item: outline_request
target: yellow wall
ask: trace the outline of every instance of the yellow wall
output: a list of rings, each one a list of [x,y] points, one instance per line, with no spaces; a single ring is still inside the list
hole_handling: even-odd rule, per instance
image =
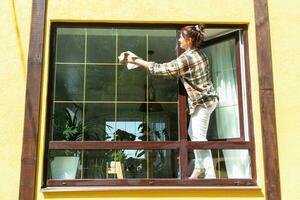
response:
[[[30,26],[31,6],[31,0],[19,0],[15,1],[9,0],[0,0],[0,7],[0,83],[0,134],[1,138],[0,143],[0,175],[1,179],[0,184],[0,198],[10,200],[18,199],[21,161],[22,141],[24,114],[25,93],[26,83],[26,66],[28,50]]]
[[[298,79],[300,76],[300,51],[299,47],[300,43],[300,10],[300,1],[296,0],[290,0],[288,4],[284,4],[279,0],[269,0],[271,37],[274,85],[276,112],[277,134],[279,149],[279,160],[281,180],[281,188],[283,199],[300,199],[300,193],[299,187],[300,179],[299,173],[300,159],[299,146],[300,144],[300,119],[299,115],[300,113],[300,84]]]
[[[48,4],[43,82],[41,120],[41,131],[39,141],[39,152],[37,184],[37,199],[96,199],[100,197],[107,199],[125,197],[121,199],[130,199],[135,196],[141,199],[152,197],[168,199],[185,199],[189,198],[206,199],[211,196],[218,200],[225,199],[252,199],[259,200],[264,199],[264,182],[259,105],[254,15],[253,0],[216,0],[212,1],[200,0],[113,0],[106,1],[92,0],[49,0]],[[49,48],[50,21],[107,22],[140,22],[194,23],[198,22],[213,23],[249,23],[249,43],[251,74],[253,112],[256,149],[256,155],[258,182],[258,189],[250,190],[221,190],[203,189],[199,191],[125,191],[119,192],[113,191],[65,193],[60,192],[52,193],[41,192],[43,151],[44,151],[46,97]],[[0,182],[0,191],[1,199],[18,199],[23,127],[25,90],[26,86],[26,70],[29,40],[31,9],[31,0],[1,0],[0,5],[0,21],[1,25],[0,38],[1,49],[0,60],[0,116],[2,120],[0,127],[2,140],[0,140],[0,154],[1,164],[0,177],[4,180]],[[300,1],[292,0],[283,5],[288,9],[283,9],[282,0],[269,0],[269,5],[273,60],[276,112],[279,147],[282,193],[282,199],[293,200],[300,196],[298,188],[299,176],[296,175],[300,160],[296,152],[300,137],[297,132],[300,128],[297,122],[300,108],[297,104],[299,98],[289,98],[297,92],[299,84],[296,79],[299,69],[300,55],[297,44],[300,27],[298,27]]]

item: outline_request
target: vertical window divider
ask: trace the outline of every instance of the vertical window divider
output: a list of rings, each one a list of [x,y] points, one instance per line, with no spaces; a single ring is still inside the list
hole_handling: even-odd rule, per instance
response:
[[[116,141],[116,135],[115,135],[117,128],[117,116],[118,98],[118,36],[119,38],[117,29],[115,29],[115,39],[116,43],[115,58],[115,102],[114,100],[115,109],[114,116],[115,126],[114,141]],[[113,178],[117,178],[116,172],[116,168],[114,168]],[[113,149],[114,153],[114,161],[116,161],[116,149]]]
[[[83,100],[82,121],[82,139],[80,140],[84,141],[85,135],[85,113],[86,89],[86,80],[87,56],[87,30],[85,27],[84,31],[85,35],[84,54],[84,71],[83,80],[84,78],[83,87]],[[84,154],[84,150],[81,150],[81,179],[83,179],[83,166]]]
[[[52,113],[55,113],[55,109],[56,103],[55,104],[56,88],[56,76],[57,60],[57,51],[58,53],[57,47],[58,45],[57,44],[58,38],[57,29],[55,29],[56,34],[55,39],[55,55],[54,68],[53,79],[54,77],[53,89],[53,93],[52,106],[53,104],[52,109]],[[51,126],[51,139],[53,142],[54,138],[54,119],[53,122],[51,124],[52,128]]]
[[[217,167],[218,165],[217,171],[218,169],[218,177],[220,180],[221,176],[221,172],[220,159],[220,149],[217,149],[217,165],[218,163]]]
[[[149,131],[148,127],[150,127],[149,124],[149,103],[148,101],[149,97],[148,93],[149,81],[149,72],[150,71],[146,70],[146,106],[147,104],[146,109],[146,141],[149,141]],[[149,151],[150,150],[146,151],[147,159],[147,178],[149,179],[150,174],[149,170],[150,166],[149,159]],[[149,61],[148,52],[149,45],[148,41],[149,37],[148,33],[146,33],[146,60]]]

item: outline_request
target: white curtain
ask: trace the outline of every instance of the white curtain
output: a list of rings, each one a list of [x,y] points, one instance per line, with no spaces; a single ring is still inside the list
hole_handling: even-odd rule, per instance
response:
[[[215,111],[216,116],[216,120],[215,124],[217,125],[218,139],[240,138],[240,135],[238,101],[237,86],[235,54],[235,39],[231,39],[209,46],[203,49],[209,59],[212,73],[213,82],[220,98],[219,103]],[[250,159],[248,150],[223,150],[223,152],[228,178],[250,178],[251,174],[250,171]]]

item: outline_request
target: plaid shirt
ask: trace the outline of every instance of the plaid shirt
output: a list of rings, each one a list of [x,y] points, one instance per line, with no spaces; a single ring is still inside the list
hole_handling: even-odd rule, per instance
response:
[[[197,106],[201,106],[206,108],[210,106],[212,102],[218,100],[219,98],[213,86],[211,79],[211,75],[209,69],[209,64],[207,56],[199,49],[192,49],[186,51],[182,54],[176,59],[171,61],[171,62],[160,64],[154,62],[150,62],[149,70],[151,74],[156,75],[168,76],[179,77],[181,80],[187,92],[188,97],[189,115],[193,114]]]

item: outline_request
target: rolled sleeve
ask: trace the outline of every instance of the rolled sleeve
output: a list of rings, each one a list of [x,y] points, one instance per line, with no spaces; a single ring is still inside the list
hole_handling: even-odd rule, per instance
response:
[[[153,62],[150,62],[149,68],[149,72],[154,75],[168,76],[172,76],[176,77],[181,75],[182,69],[184,69],[184,66],[186,66],[186,61],[185,63],[183,57],[178,57],[178,58],[171,61],[167,63],[163,63],[161,64]]]

